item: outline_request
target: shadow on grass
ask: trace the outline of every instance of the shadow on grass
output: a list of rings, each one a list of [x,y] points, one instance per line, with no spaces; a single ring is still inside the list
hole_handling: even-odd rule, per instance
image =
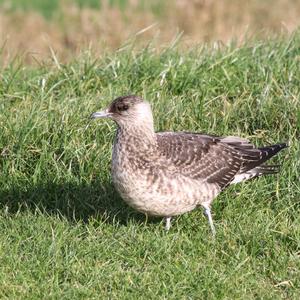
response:
[[[14,214],[21,211],[28,210],[36,211],[37,209],[44,213],[51,215],[59,215],[65,217],[68,221],[75,222],[79,221],[88,222],[91,217],[98,218],[107,223],[117,223],[125,225],[132,219],[139,223],[145,222],[145,216],[131,209],[120,197],[110,182],[101,182],[96,180],[91,183],[65,183],[59,184],[51,182],[44,183],[40,183],[30,186],[15,188],[0,191],[0,209],[8,211],[9,214]],[[150,222],[160,222],[160,219],[155,218]]]

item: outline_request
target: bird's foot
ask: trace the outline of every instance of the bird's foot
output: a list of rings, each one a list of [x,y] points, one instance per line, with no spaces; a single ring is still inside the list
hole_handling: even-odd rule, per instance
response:
[[[168,231],[169,231],[169,230],[171,226],[171,217],[167,217],[163,218],[165,219],[165,230]]]

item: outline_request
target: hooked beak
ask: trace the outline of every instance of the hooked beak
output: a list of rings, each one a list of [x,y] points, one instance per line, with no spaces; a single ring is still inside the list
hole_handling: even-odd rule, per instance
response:
[[[93,113],[92,115],[91,113],[90,119],[102,118],[106,118],[111,116],[111,112],[110,114],[107,109],[106,110]]]

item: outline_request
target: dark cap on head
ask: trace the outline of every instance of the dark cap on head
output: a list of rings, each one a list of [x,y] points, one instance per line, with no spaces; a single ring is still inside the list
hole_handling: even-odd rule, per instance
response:
[[[133,95],[129,95],[127,96],[122,96],[117,98],[113,100],[108,109],[109,113],[119,113],[119,114],[127,110],[132,106],[135,104],[143,102],[143,99],[137,96]]]
[[[92,119],[99,118],[105,118],[107,117],[112,119],[119,123],[121,119],[128,120],[132,121],[137,119],[138,117],[140,120],[142,115],[145,121],[148,115],[148,119],[152,119],[152,115],[151,108],[148,102],[145,101],[140,97],[133,95],[129,95],[125,96],[122,96],[115,99],[110,104],[107,109],[93,113],[91,116]]]

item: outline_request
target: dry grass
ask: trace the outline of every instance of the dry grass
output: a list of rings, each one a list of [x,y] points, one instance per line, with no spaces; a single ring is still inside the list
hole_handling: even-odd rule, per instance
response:
[[[119,48],[127,40],[134,37],[138,43],[143,45],[151,40],[159,45],[167,43],[175,37],[178,32],[183,32],[184,43],[189,45],[201,42],[208,42],[218,40],[225,42],[233,39],[240,40],[244,39],[245,35],[249,36],[254,35],[263,37],[284,32],[288,33],[294,30],[299,26],[300,2],[289,0],[260,1],[256,0],[243,1],[235,0],[188,0],[166,1],[162,3],[158,13],[149,8],[141,9],[139,0],[131,0],[122,12],[119,8],[108,5],[104,0],[100,11],[87,8],[81,9],[74,5],[62,5],[58,14],[47,20],[37,12],[17,12],[9,13],[3,6],[0,12],[0,44],[5,45],[2,50],[2,62],[12,61],[16,54],[23,53],[27,62],[32,62],[33,58],[39,60],[49,57],[50,47],[54,50],[60,60],[66,61],[88,47],[99,55],[103,50]]]

